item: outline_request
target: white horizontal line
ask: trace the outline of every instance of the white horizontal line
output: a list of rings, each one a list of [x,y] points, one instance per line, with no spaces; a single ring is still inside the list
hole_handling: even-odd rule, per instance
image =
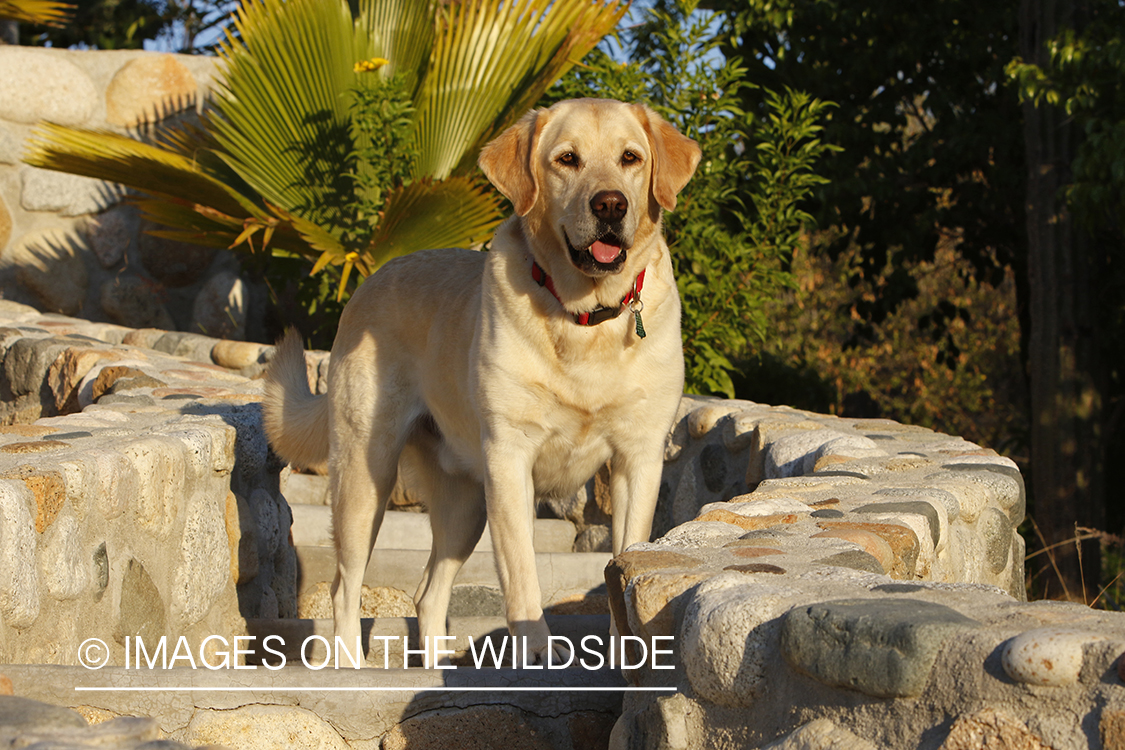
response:
[[[678,692],[678,687],[484,687],[480,686],[458,687],[349,687],[327,686],[285,687],[212,687],[190,686],[174,687],[152,686],[126,687],[94,686],[75,686],[74,691],[95,692],[282,692],[305,691],[368,692],[479,692],[483,691],[496,692]]]

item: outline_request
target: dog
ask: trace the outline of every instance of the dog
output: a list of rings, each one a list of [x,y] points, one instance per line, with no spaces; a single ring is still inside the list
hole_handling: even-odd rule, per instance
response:
[[[665,437],[682,397],[684,372],[680,326],[681,309],[670,254],[662,233],[662,211],[671,211],[701,159],[700,147],[646,106],[582,98],[531,111],[481,149],[479,167],[515,210],[498,228],[488,250],[423,250],[389,261],[359,287],[344,309],[332,350],[327,395],[310,394],[300,336],[291,330],[278,345],[266,377],[264,413],[267,434],[278,455],[299,466],[327,465],[338,567],[332,590],[335,632],[348,645],[360,637],[359,601],[364,573],[399,470],[409,472],[428,506],[433,535],[431,554],[415,597],[422,644],[446,635],[446,613],[455,576],[476,545],[488,520],[510,634],[525,644],[525,657],[540,663],[566,652],[548,654],[550,632],[544,617],[532,543],[536,498],[572,496],[605,462],[610,461],[613,553],[649,539],[663,465]]]

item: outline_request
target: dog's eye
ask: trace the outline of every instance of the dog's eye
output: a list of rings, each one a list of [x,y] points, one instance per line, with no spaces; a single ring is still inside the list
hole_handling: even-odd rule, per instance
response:
[[[640,157],[636,153],[627,150],[623,154],[621,160],[623,165],[628,165],[636,163],[640,161]]]
[[[579,162],[578,156],[573,152],[568,151],[557,157],[556,161],[563,166],[574,167],[578,166]]]

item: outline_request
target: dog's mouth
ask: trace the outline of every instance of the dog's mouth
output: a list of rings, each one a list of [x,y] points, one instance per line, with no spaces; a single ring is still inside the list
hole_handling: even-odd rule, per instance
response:
[[[617,235],[611,232],[605,233],[586,248],[576,248],[571,242],[564,229],[563,233],[573,265],[588,276],[599,276],[615,274],[621,271],[627,256],[628,246]]]

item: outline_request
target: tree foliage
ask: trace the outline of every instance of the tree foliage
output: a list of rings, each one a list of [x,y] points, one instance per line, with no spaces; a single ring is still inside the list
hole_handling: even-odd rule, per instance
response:
[[[75,0],[72,5],[73,12],[69,22],[46,25],[41,22],[20,26],[20,43],[27,45],[110,50],[117,49],[142,49],[146,42],[160,40],[168,50],[183,52],[200,52],[197,41],[201,36],[222,27],[238,4],[236,0]]]
[[[1125,203],[1125,81],[1125,10],[1115,0],[1096,0],[1086,3],[1063,3],[1049,8],[1032,3],[1039,10],[1029,21],[1059,20],[1037,47],[1027,49],[1008,67],[1015,88],[1028,107],[1028,120],[1042,122],[1043,161],[1054,155],[1048,169],[1059,176],[1058,208],[1044,217],[1045,236],[1057,243],[1054,277],[1044,296],[1060,310],[1047,345],[1057,350],[1059,383],[1039,401],[1046,404],[1034,413],[1035,422],[1069,427],[1044,436],[1047,448],[1064,445],[1061,459],[1031,457],[1037,462],[1058,465],[1063,478],[1050,497],[1063,498],[1050,509],[1063,520],[1042,530],[1047,543],[1072,536],[1074,523],[1117,531],[1125,524],[1125,506],[1111,489],[1125,478],[1125,468],[1115,459],[1125,448],[1125,435],[1121,429],[1125,411],[1125,273],[1122,262],[1125,239],[1120,216]],[[1083,561],[1069,547],[1052,560],[1073,593],[1098,568],[1097,543]],[[1033,360],[1032,379],[1046,369]],[[1085,462],[1075,471],[1069,463],[1077,459]],[[1105,561],[1120,561],[1120,556],[1106,555]],[[1068,158],[1057,158],[1064,148]]]
[[[942,0],[922,6],[890,0],[749,0],[720,0],[715,4],[728,12],[724,52],[744,65],[748,79],[759,88],[743,88],[743,108],[756,112],[767,104],[759,92],[788,86],[837,103],[822,137],[843,149],[827,158],[819,171],[829,180],[818,193],[819,205],[813,209],[821,226],[838,226],[845,230],[832,236],[828,250],[837,258],[854,243],[861,249],[857,268],[870,277],[889,271],[876,295],[858,305],[852,331],[856,342],[872,339],[875,327],[902,302],[918,295],[918,281],[908,269],[919,262],[931,262],[942,242],[956,232],[959,252],[976,278],[992,285],[1002,282],[1005,268],[1018,263],[1025,243],[1022,133],[1019,104],[1005,87],[1004,65],[1017,53],[1017,21],[1011,4]],[[930,333],[941,339],[947,322],[960,314],[955,310],[935,321]]]

